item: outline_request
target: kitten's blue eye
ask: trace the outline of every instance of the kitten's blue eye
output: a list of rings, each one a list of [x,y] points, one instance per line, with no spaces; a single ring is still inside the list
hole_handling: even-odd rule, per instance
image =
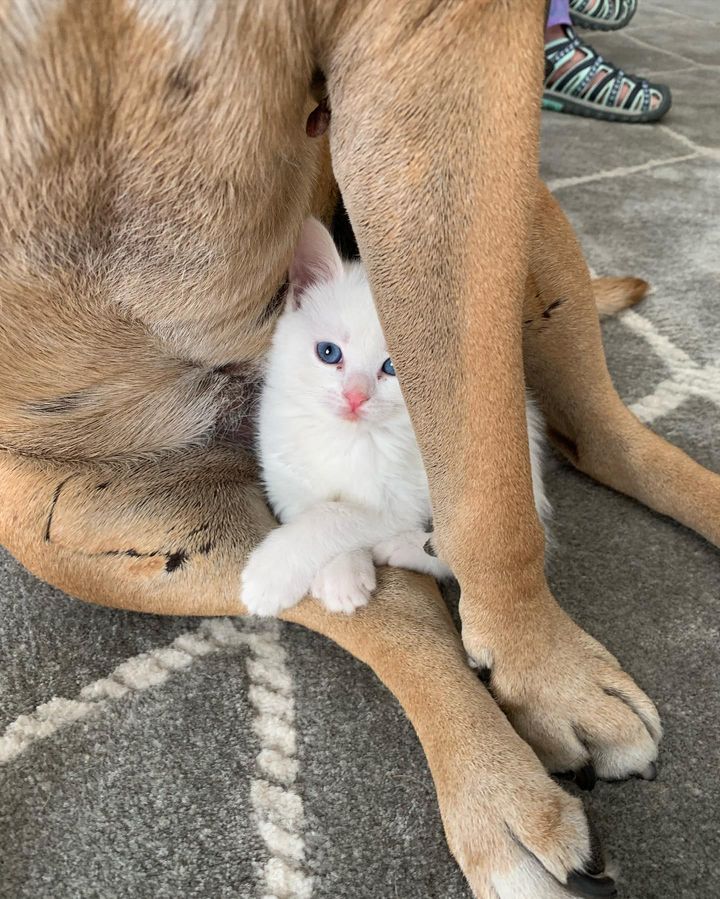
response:
[[[339,346],[330,342],[320,342],[316,344],[316,352],[320,360],[325,363],[333,365],[339,363],[342,359],[342,352]]]
[[[391,359],[387,358],[383,364],[381,369],[383,373],[392,376],[396,375],[395,369]]]

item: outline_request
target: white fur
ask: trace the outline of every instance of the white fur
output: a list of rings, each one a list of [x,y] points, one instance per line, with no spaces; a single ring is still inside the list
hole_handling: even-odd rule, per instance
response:
[[[250,613],[275,615],[311,592],[333,611],[350,612],[367,602],[376,582],[370,568],[371,552],[377,563],[405,567],[442,578],[451,574],[446,565],[423,551],[432,515],[426,474],[397,378],[381,372],[389,353],[362,264],[342,264],[328,232],[315,220],[307,221],[290,273],[291,287],[287,305],[278,323],[269,356],[259,415],[259,455],[268,498],[282,526],[272,532],[251,555],[242,576],[242,600]],[[529,402],[527,409],[535,501],[541,517],[549,511],[541,480],[542,437],[539,414]],[[362,390],[368,397],[359,420],[346,420],[347,406],[342,390]],[[325,340],[342,348],[342,364],[329,366],[318,358],[315,346]]]
[[[201,48],[203,41],[216,13],[217,0],[154,0],[129,0],[129,5],[143,18],[154,26],[165,29],[170,37],[175,40],[182,51],[191,54],[197,53]]]
[[[43,26],[49,20],[58,12],[59,0],[10,0],[3,10],[3,16],[2,27],[5,34],[17,45],[23,47],[37,39],[41,35]]]

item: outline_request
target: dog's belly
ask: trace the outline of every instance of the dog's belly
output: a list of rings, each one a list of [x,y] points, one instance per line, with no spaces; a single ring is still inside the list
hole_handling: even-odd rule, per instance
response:
[[[311,58],[280,13],[266,21],[250,3],[156,4],[115,0],[98,16],[93,4],[71,4],[31,27],[0,32],[0,181],[0,277],[2,353],[0,368],[0,428],[4,446],[85,456],[87,441],[96,441],[89,455],[115,454],[195,439],[223,408],[228,368],[257,360],[268,343],[274,321],[273,312],[303,217],[311,212],[326,213],[333,190],[326,139],[309,138],[304,125],[313,106]],[[178,421],[172,438],[152,436],[160,416]]]

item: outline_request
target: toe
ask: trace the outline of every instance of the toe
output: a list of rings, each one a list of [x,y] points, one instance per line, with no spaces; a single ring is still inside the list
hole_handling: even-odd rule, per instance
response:
[[[509,874],[493,877],[493,886],[499,899],[567,899],[568,893],[562,885],[545,871],[541,865],[531,856],[525,854]]]
[[[657,759],[658,747],[656,738],[646,725],[644,718],[637,714],[634,706],[605,691],[602,698],[597,701],[592,714],[582,718],[575,725],[575,732],[588,750],[598,776],[606,780],[621,780],[633,776],[652,775],[652,766]]]
[[[656,743],[660,741],[662,734],[662,728],[659,715],[655,706],[649,698],[623,670],[613,672],[612,678],[603,687],[605,694],[623,703],[640,719],[647,730],[652,740]]]
[[[651,762],[644,771],[639,774],[639,778],[649,781],[654,781],[657,777],[657,766],[655,762]]]
[[[363,594],[369,595],[376,587],[376,574],[374,565],[370,563],[369,568],[360,573],[359,584],[363,589]]]
[[[548,714],[540,719],[532,710],[524,710],[510,715],[512,723],[518,732],[533,748],[546,769],[550,772],[569,780],[575,780],[581,771],[579,786],[589,785],[590,775],[585,769],[593,766],[591,750],[584,739],[584,734],[567,721],[556,715]]]
[[[355,595],[355,596],[348,598],[345,613],[350,614],[354,613],[357,609],[361,608],[367,604],[367,598],[363,597],[359,595]]]
[[[553,802],[529,813],[527,809],[524,819],[510,822],[509,827],[517,845],[521,847],[558,881],[564,882],[569,871],[585,869],[593,854],[589,825],[581,801],[555,785]]]
[[[493,885],[500,899],[562,899],[570,894],[587,897],[616,895],[614,880],[605,873],[603,857],[597,838],[584,815],[580,802],[561,791],[561,800],[558,805],[559,813],[550,830],[552,850],[544,850],[538,839],[538,827],[541,822],[534,821],[534,832],[514,837],[516,863],[508,875],[493,877]]]

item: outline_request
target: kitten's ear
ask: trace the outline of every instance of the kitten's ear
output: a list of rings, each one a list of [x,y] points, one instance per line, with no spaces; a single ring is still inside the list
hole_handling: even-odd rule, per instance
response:
[[[328,230],[316,218],[307,218],[303,224],[299,240],[289,272],[289,301],[294,308],[299,308],[303,293],[313,285],[332,281],[342,275],[343,270],[342,261]]]

